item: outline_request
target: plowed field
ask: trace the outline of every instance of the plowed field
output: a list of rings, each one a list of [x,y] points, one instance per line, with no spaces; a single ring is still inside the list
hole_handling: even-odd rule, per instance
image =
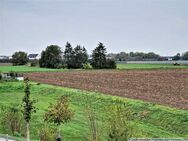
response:
[[[84,90],[95,91],[118,96],[125,97],[147,101],[164,105],[181,109],[188,109],[188,69],[171,69],[167,70],[121,70],[117,70],[111,71],[113,70],[89,71],[81,71],[59,72],[43,72],[29,73],[24,76],[28,76],[31,80],[39,82],[67,87],[80,89]]]

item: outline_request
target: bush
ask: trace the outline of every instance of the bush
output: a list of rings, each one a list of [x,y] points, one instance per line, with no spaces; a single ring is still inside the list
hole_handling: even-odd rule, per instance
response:
[[[92,69],[92,66],[88,63],[84,64],[83,65],[83,69]]]
[[[6,131],[11,133],[13,135],[21,134],[23,130],[22,131],[23,127],[23,117],[21,115],[20,109],[19,105],[17,105],[13,104],[12,106],[8,107],[1,107],[0,111],[0,115],[2,115],[1,118],[1,127],[3,127]]]
[[[39,62],[38,60],[32,60],[31,59],[30,64],[31,67],[38,66]]]
[[[109,69],[116,69],[116,64],[115,60],[111,59],[107,59],[106,62],[106,68]]]
[[[59,69],[65,68],[65,65],[63,64],[58,64],[56,68]]]
[[[39,133],[39,137],[40,141],[51,141],[55,140],[56,136],[57,129],[49,127],[49,126],[46,125],[40,129]]]
[[[108,141],[127,141],[133,136],[135,129],[134,131],[134,126],[132,122],[133,118],[133,115],[131,111],[127,108],[125,106],[121,101],[116,101],[121,105],[113,105],[110,110],[108,109],[110,113],[108,114],[110,115],[108,119],[107,126],[107,133]]]

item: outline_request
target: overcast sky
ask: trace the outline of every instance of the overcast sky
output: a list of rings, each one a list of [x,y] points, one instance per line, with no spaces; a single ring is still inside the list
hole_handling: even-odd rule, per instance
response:
[[[188,51],[188,0],[0,0],[0,55],[11,55],[16,51],[25,51],[28,53],[39,53],[46,48],[47,45],[55,44],[64,47],[68,40],[73,46],[80,44],[85,46],[89,53],[94,49],[99,42],[105,43],[108,53],[113,52],[118,52],[123,51],[128,52],[132,51],[155,52],[161,55],[173,55],[178,52],[182,53],[183,52]]]

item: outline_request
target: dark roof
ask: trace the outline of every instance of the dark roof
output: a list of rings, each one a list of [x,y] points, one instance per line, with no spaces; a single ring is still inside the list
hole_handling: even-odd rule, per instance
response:
[[[39,55],[37,54],[30,54],[29,53],[28,58],[35,58]]]

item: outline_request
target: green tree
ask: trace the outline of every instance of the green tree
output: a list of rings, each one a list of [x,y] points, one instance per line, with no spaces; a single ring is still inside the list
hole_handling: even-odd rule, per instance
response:
[[[74,48],[74,54],[73,58],[74,62],[73,60],[74,64],[73,62],[73,68],[83,68],[83,66],[86,62],[87,63],[88,58],[87,49],[86,51],[85,47],[80,47],[82,46],[78,45]]]
[[[39,129],[39,137],[40,141],[53,141],[55,139],[56,135],[57,129],[56,129],[45,124]]]
[[[146,53],[143,53],[144,57],[144,58],[149,59],[158,59],[159,57],[159,55],[154,53],[155,52],[150,52]]]
[[[61,68],[62,66],[62,60],[61,53],[62,55],[61,48],[59,46],[55,45],[50,45],[49,47],[48,45],[45,51],[42,51],[40,61],[39,59],[39,63],[40,67],[51,68]]]
[[[183,52],[182,59],[184,60],[188,60],[188,51],[184,53]]]
[[[52,103],[49,107],[47,112],[45,113],[44,120],[55,124],[57,125],[59,130],[58,131],[58,138],[60,139],[61,137],[60,132],[60,128],[61,124],[65,124],[66,123],[72,119],[73,113],[69,106],[69,101],[67,96],[61,96],[58,102],[56,103],[58,104],[52,105]]]
[[[104,43],[99,43],[97,47],[93,50],[92,55],[92,57],[91,64],[94,69],[102,69],[106,67],[106,49],[104,45],[102,44]]]
[[[126,61],[128,56],[128,54],[124,52],[119,52],[121,53],[118,53],[115,57],[116,60],[121,61]]]
[[[36,111],[36,107],[34,105],[35,101],[30,99],[30,89],[29,80],[30,79],[26,78],[24,80],[25,85],[25,89],[24,90],[25,94],[22,101],[23,101],[23,105],[22,103],[23,109],[22,111],[24,119],[26,123],[27,133],[27,141],[31,140],[30,139],[30,134],[29,125],[31,118],[32,113],[35,113]]]
[[[74,48],[72,48],[71,44],[67,42],[66,46],[65,47],[64,56],[64,60],[66,65],[68,69],[71,68],[82,68],[85,63],[87,63],[88,58],[87,49],[86,51],[85,47],[80,47],[82,46],[78,45]]]
[[[127,141],[133,136],[134,132],[134,126],[132,122],[133,118],[132,112],[127,108],[125,106],[122,102],[118,100],[115,106],[114,104],[109,111],[110,111],[107,123],[107,133],[108,141]],[[118,103],[120,104],[117,104]]]
[[[14,134],[17,133],[21,134],[21,132],[23,125],[23,119],[22,115],[21,117],[20,106],[16,104],[12,104],[8,107],[6,107],[2,106],[0,109],[1,120],[0,119],[1,123],[1,127],[2,127],[6,130],[10,131],[12,135],[16,135]]]
[[[106,67],[104,68],[109,69],[116,69],[117,65],[116,67],[116,63],[114,59],[106,59]]]
[[[74,62],[73,58],[74,56],[74,52],[72,47],[70,43],[68,41],[65,46],[64,57],[64,61],[66,65],[66,66],[68,69],[73,67],[73,62],[74,64],[73,60]]]
[[[86,116],[87,121],[87,125],[89,128],[89,135],[87,140],[90,141],[98,141],[100,140],[101,130],[99,129],[98,122],[97,110],[100,110],[96,107],[96,103],[100,102],[98,100],[100,99],[93,99],[90,97],[86,95],[84,96],[83,96],[81,100],[84,103],[82,103],[84,107],[84,112]]]
[[[25,65],[28,61],[27,53],[20,51],[19,52],[15,52],[12,56],[12,61],[13,65]]]
[[[180,60],[181,58],[181,57],[180,53],[177,53],[173,58],[173,60]]]

